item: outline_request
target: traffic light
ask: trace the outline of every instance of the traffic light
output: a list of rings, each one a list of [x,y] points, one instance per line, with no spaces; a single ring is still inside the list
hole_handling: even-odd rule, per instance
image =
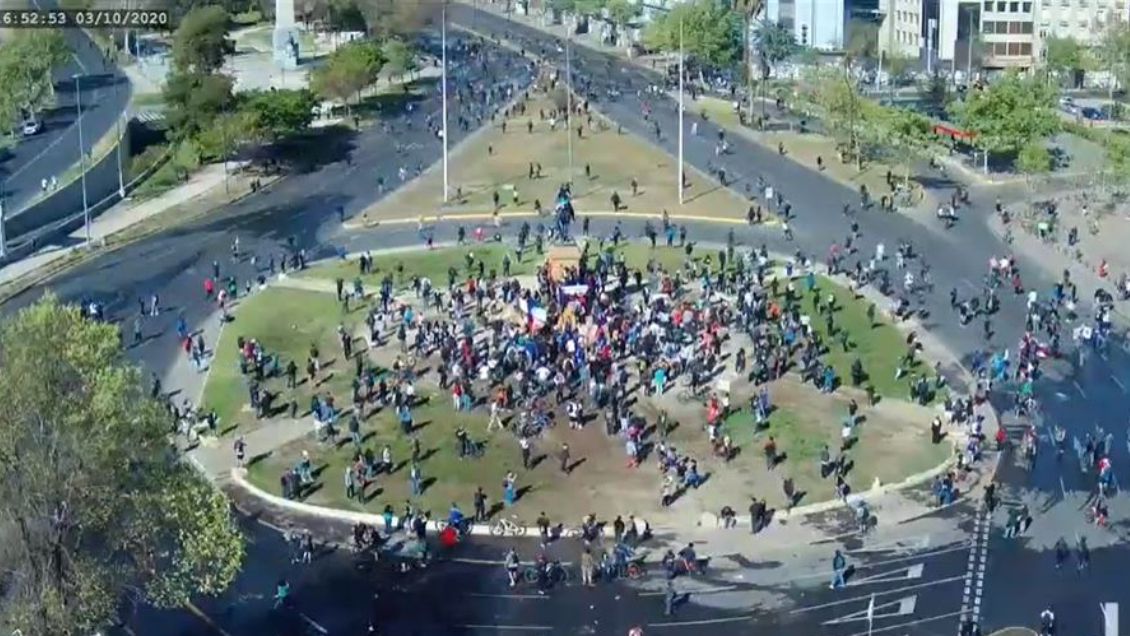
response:
[[[801,25],[801,33],[800,44],[803,46],[808,46],[808,25]]]

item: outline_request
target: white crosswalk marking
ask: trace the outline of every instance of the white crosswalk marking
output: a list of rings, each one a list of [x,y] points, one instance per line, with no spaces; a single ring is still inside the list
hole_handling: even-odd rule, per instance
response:
[[[1100,608],[1102,612],[1104,620],[1104,636],[1119,636],[1118,627],[1119,629],[1119,603],[1115,602],[1100,603]]]
[[[142,111],[139,111],[134,118],[141,122],[146,123],[160,121],[164,120],[165,117],[163,112],[150,110],[146,110]]]
[[[894,601],[868,606],[869,608],[830,620],[824,621],[824,625],[830,625],[869,620],[868,615],[870,611],[874,620],[891,618],[912,615],[916,606],[917,596],[907,596]]]

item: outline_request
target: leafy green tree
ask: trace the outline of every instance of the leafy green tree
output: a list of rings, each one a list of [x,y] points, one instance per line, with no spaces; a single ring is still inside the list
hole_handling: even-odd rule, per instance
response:
[[[1107,23],[1106,28],[1094,53],[1094,69],[1109,73],[1113,80],[1108,85],[1108,98],[1113,102],[1114,93],[1116,84],[1125,90],[1130,87],[1130,23],[1120,20],[1112,20]]]
[[[909,72],[915,62],[911,57],[897,53],[883,55],[882,61],[883,67],[889,78],[891,87],[897,86],[906,80]]]
[[[872,119],[870,128],[874,133],[877,143],[887,150],[896,164],[903,168],[904,182],[909,182],[914,163],[927,154],[933,143],[930,119],[920,113],[906,109],[891,107],[876,106],[865,111],[871,115]]]
[[[791,30],[778,22],[763,20],[758,25],[754,33],[755,44],[759,57],[762,79],[767,80],[779,64],[793,57],[798,51],[799,47]]]
[[[1020,151],[1017,156],[1015,164],[1018,171],[1029,176],[1035,176],[1045,174],[1051,170],[1051,156],[1044,144],[1038,141],[1026,144]]]
[[[338,48],[326,61],[311,74],[311,87],[315,93],[329,99],[335,100],[345,105],[348,113],[351,99],[360,99],[361,91],[375,82],[385,61],[379,47],[370,41],[355,41]]]
[[[878,51],[878,25],[867,21],[851,19],[846,26],[847,40],[844,46],[845,53],[853,63],[877,59]]]
[[[920,92],[924,105],[929,113],[935,116],[941,116],[945,114],[951,102],[951,97],[948,85],[946,79],[940,73],[936,72],[929,77],[921,87]]]
[[[207,129],[200,131],[181,157],[187,172],[192,172],[193,164],[205,161],[225,160],[247,143],[269,141],[268,134],[255,119],[255,113],[244,109],[231,112],[225,112],[215,117]],[[196,152],[197,158],[193,161],[191,152]]]
[[[686,53],[709,65],[720,68],[730,68],[740,59],[742,50],[742,17],[715,0],[688,0],[673,6],[669,12],[649,23],[644,32],[643,39],[650,48],[671,52],[678,52],[680,48],[680,31]]]
[[[605,7],[609,0],[574,0],[572,13],[582,16],[591,16],[600,14]]]
[[[986,153],[1015,157],[1026,145],[1041,141],[1060,129],[1060,120],[1054,109],[1056,92],[1043,81],[1023,77],[1014,72],[1005,75],[982,89],[970,89],[962,101],[954,104],[951,109],[958,125],[975,134],[973,144]]]
[[[350,31],[366,31],[368,26],[363,12],[354,0],[330,0],[326,6],[326,23],[331,30],[339,32]]]
[[[416,55],[412,47],[400,38],[392,38],[385,42],[381,49],[385,62],[384,68],[391,76],[402,77],[417,71]]]
[[[144,390],[139,370],[126,361],[116,325],[84,319],[76,306],[64,306],[49,296],[0,324],[0,434],[0,569],[4,574],[4,593],[0,597],[0,623],[29,635],[86,636],[114,622],[122,600],[166,607],[183,606],[196,594],[215,595],[225,590],[240,570],[245,545],[225,498],[186,464],[171,457],[168,440],[169,420],[166,410]]]
[[[247,115],[250,129],[266,140],[274,140],[301,132],[307,129],[313,120],[317,99],[309,89],[276,90],[259,90],[240,95],[242,102],[239,107],[239,111]]]
[[[61,30],[11,30],[0,49],[0,127],[9,128],[24,114],[32,114],[52,106],[55,101],[53,70],[69,59],[69,53]]]
[[[1061,37],[1052,35],[1044,40],[1044,61],[1049,81],[1054,81],[1061,84],[1072,74],[1085,68],[1087,54],[1079,41],[1071,37]]]
[[[625,44],[628,45],[628,39],[623,37],[632,23],[639,18],[642,13],[640,5],[633,0],[607,0],[604,8],[608,17],[615,27],[617,32]]]
[[[175,71],[167,78],[164,94],[166,106],[166,118],[175,139],[187,139],[208,128],[216,117],[223,112],[232,110],[235,100],[233,93],[233,83],[231,78],[225,75],[187,71]]]
[[[357,0],[357,5],[365,17],[369,32],[380,41],[396,36],[405,37],[413,35],[439,20],[444,6],[441,2],[394,0]]]
[[[229,15],[221,6],[209,5],[192,9],[183,18],[173,36],[172,55],[172,65],[174,70],[182,72],[215,73],[222,67],[226,56],[234,52],[234,45],[228,37]]]

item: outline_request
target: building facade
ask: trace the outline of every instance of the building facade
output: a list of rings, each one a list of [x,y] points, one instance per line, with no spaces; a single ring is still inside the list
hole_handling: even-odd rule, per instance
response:
[[[765,7],[765,16],[768,20],[779,23],[792,31],[797,42],[804,46],[808,46],[825,51],[838,51],[843,49],[847,34],[847,21],[850,9],[847,0],[767,0]]]

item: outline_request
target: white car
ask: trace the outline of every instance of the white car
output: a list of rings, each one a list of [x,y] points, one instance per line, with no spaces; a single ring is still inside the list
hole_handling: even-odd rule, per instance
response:
[[[41,124],[38,120],[32,119],[24,121],[21,127],[23,136],[28,137],[36,135],[41,129]]]

